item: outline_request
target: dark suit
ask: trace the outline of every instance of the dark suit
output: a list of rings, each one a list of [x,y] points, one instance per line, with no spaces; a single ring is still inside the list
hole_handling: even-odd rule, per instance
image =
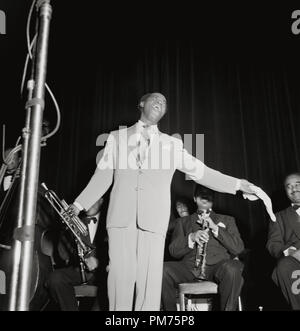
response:
[[[300,262],[291,256],[284,256],[283,252],[291,246],[293,246],[297,249],[300,249],[300,217],[292,207],[288,207],[287,209],[283,210],[276,214],[276,222],[270,222],[269,229],[267,248],[271,255],[278,260],[277,265],[273,272],[272,277],[273,281],[280,287],[283,294],[292,308],[296,310],[300,309],[300,294],[296,294],[292,292],[293,285],[299,276],[292,275],[294,271],[300,270]]]
[[[214,281],[219,284],[218,289],[220,296],[220,308],[223,310],[236,310],[237,300],[243,283],[242,274],[243,264],[238,260],[231,259],[243,251],[244,245],[241,238],[233,217],[217,214],[212,212],[210,216],[214,223],[219,225],[218,235],[217,239],[210,231],[206,254],[206,275],[209,280]],[[176,290],[179,283],[193,281],[199,274],[199,270],[195,270],[196,244],[193,249],[189,247],[189,235],[193,232],[197,232],[200,228],[197,222],[199,215],[195,214],[179,219],[174,230],[173,236],[169,248],[171,255],[181,261],[164,262],[162,299],[165,310],[176,310]]]
[[[20,179],[16,178],[13,183],[11,183],[10,189],[4,191],[4,184],[3,186],[4,180],[1,184],[0,193],[0,203],[1,207],[0,216],[0,243],[6,245],[11,246],[13,238],[12,236],[14,228],[16,223],[18,211],[18,192],[19,180]]]
[[[59,244],[59,253],[58,253],[63,260],[68,260],[68,267],[57,269],[49,275],[46,285],[53,299],[58,303],[61,310],[64,311],[78,311],[77,299],[76,301],[74,286],[82,284],[82,279],[78,265],[79,265],[79,261],[75,245],[71,234],[67,231],[62,237]],[[107,264],[107,260],[105,252],[107,252],[107,244],[104,240],[105,236],[104,232],[105,228],[102,223],[101,219],[99,219],[96,233],[92,244],[96,249],[93,255],[97,258],[100,263],[96,271],[90,272],[85,272],[88,283],[91,284],[99,285],[99,280],[106,276],[106,272],[102,270]],[[101,284],[106,283],[102,280]]]

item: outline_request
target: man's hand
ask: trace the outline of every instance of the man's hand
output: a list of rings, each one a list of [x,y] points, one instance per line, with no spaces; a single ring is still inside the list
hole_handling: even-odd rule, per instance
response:
[[[68,211],[71,211],[71,213],[75,214],[77,217],[78,215],[80,212],[80,211],[74,204],[70,204],[68,208]]]
[[[192,233],[190,237],[192,241],[197,243],[197,244],[202,246],[202,244],[208,242],[209,238],[209,234],[208,233],[209,229],[205,229],[207,230],[199,230],[195,232]]]
[[[206,218],[205,216],[205,221],[209,222],[208,223],[209,229],[213,231],[217,231],[218,229],[218,227],[214,222],[208,215]]]
[[[89,271],[91,271],[95,270],[98,266],[99,262],[98,263],[98,259],[93,256],[91,256],[85,259],[85,263]]]
[[[251,183],[244,179],[241,179],[240,186],[239,190],[245,193],[250,194],[255,194],[255,191],[250,187],[255,185]]]
[[[295,250],[297,251],[294,250],[290,255],[300,262],[300,249]]]
[[[284,250],[284,255],[286,256],[290,256],[294,254],[297,249],[293,246],[289,247],[285,252]]]

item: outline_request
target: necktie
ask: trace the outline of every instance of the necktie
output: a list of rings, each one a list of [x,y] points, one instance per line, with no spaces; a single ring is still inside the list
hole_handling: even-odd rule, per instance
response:
[[[300,207],[300,205],[293,204],[292,207],[294,210],[298,210]]]
[[[87,225],[91,223],[92,221],[95,225],[97,221],[97,218],[93,216],[89,217],[88,216],[84,218],[85,225],[86,223]]]
[[[142,131],[141,132],[141,136],[138,142],[138,143],[137,164],[139,168],[142,165],[145,159],[146,153],[148,148],[150,144],[150,138],[149,131],[148,133],[149,128],[148,126],[144,126]]]

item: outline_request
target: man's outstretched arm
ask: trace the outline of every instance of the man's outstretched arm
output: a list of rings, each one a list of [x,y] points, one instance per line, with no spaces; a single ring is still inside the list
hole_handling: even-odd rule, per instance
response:
[[[99,161],[96,169],[94,174],[85,188],[75,200],[73,204],[73,208],[78,213],[82,209],[88,210],[93,204],[103,196],[110,186],[112,184],[114,168],[114,158],[115,142],[115,138],[111,133],[107,140],[102,156]],[[76,208],[74,208],[75,204]]]
[[[254,194],[254,192],[251,187],[251,183],[244,179],[240,179],[230,176],[224,174],[220,172],[208,167],[202,162],[187,152],[183,147],[182,141],[177,141],[178,147],[176,154],[177,162],[177,169],[185,173],[192,179],[196,182],[212,189],[219,192],[226,193],[235,194],[239,190],[245,193]]]

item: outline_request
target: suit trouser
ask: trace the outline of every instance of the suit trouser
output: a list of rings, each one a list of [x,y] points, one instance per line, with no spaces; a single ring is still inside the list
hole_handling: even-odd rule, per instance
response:
[[[238,297],[240,294],[243,283],[242,273],[243,265],[239,260],[224,260],[214,265],[206,266],[206,272],[207,280],[216,282],[218,285],[218,292],[220,296],[220,310],[233,311],[237,309]],[[164,309],[168,311],[176,310],[176,292],[179,283],[188,282],[195,280],[195,276],[184,261],[173,261],[164,263],[162,293],[162,298]]]
[[[129,311],[133,309],[138,311],[143,310],[153,311],[160,310],[162,276],[163,260],[165,237],[160,234],[150,232],[137,228],[136,223],[126,228],[108,228],[109,248],[109,260],[108,289],[109,307],[110,311],[120,310],[125,311]]]
[[[50,274],[46,284],[52,297],[59,305],[62,311],[78,311],[77,299],[76,301],[74,286],[82,284],[81,276],[79,270],[73,267],[69,267],[67,268],[57,269]]]
[[[277,266],[274,270],[272,277],[273,281],[280,287],[283,294],[286,300],[292,308],[294,310],[300,310],[300,294],[299,287],[300,266],[300,262],[291,256],[287,256],[279,260]]]

